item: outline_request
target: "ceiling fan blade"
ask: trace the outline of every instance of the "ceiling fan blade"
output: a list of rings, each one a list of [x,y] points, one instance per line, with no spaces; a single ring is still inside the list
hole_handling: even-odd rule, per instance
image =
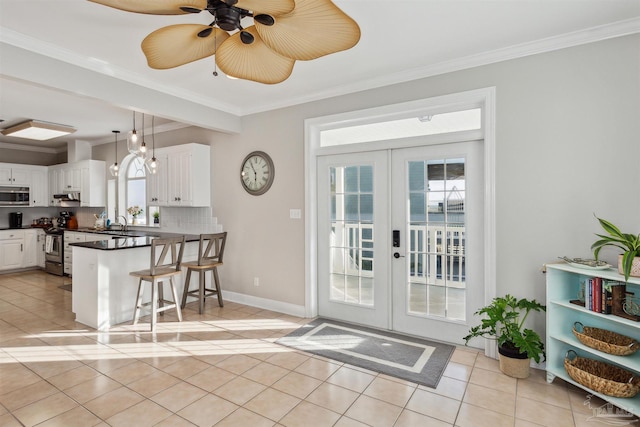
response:
[[[267,14],[276,16],[285,14],[291,12],[297,3],[293,0],[239,0],[233,6],[243,9],[249,10],[255,13]],[[232,1],[228,0],[225,2],[231,5]]]
[[[192,62],[215,54],[217,49],[229,36],[225,31],[205,25],[193,24],[179,24],[161,28],[148,35],[142,42],[142,49],[151,68],[158,69],[165,69],[172,68]],[[210,33],[205,37],[200,37],[198,33]]]
[[[207,0],[89,0],[89,1],[125,11],[148,14],[163,15],[176,15],[189,13],[193,13],[200,10],[204,10],[207,6]],[[181,8],[186,8],[186,10]]]
[[[293,11],[285,15],[275,17],[275,24],[271,26],[261,24],[255,20],[257,30],[266,45],[281,55],[298,60],[309,60],[351,48],[356,45],[360,38],[360,29],[357,23],[329,0],[296,0],[296,6]]]
[[[268,84],[280,83],[288,78],[292,72],[295,60],[277,54],[262,42],[254,25],[242,31],[250,33],[255,38],[251,44],[245,44],[241,39],[241,32],[236,33],[220,46],[216,55],[216,62],[219,68],[226,74],[232,77]]]

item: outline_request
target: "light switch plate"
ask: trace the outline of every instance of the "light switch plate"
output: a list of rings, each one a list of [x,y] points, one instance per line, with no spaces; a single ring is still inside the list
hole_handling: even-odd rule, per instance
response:
[[[301,219],[301,209],[290,209],[290,219]]]

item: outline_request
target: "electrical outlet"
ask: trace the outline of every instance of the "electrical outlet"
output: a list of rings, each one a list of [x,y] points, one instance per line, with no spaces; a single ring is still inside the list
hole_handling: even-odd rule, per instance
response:
[[[259,282],[259,278],[258,277],[254,277],[254,286],[258,287],[259,286],[260,286]]]

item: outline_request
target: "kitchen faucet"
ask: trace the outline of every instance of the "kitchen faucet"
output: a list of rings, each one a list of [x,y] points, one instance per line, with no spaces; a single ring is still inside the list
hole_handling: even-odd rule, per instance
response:
[[[119,223],[117,224],[121,225],[121,230],[123,231],[127,231],[127,220],[125,216],[118,216],[118,222],[120,218],[122,218],[124,221],[124,223],[117,222]]]

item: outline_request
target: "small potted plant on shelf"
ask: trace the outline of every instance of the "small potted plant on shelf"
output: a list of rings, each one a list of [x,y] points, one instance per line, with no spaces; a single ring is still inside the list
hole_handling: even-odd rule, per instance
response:
[[[159,217],[160,215],[158,211],[157,211],[153,213],[154,223],[155,224],[159,224]]]
[[[463,338],[467,345],[472,338],[481,337],[497,341],[501,371],[507,375],[517,378],[527,378],[529,374],[530,359],[534,359],[536,363],[540,362],[541,356],[546,360],[543,341],[535,331],[524,327],[524,323],[531,311],[541,312],[546,311],[546,306],[542,305],[535,300],[518,299],[508,294],[503,297],[495,297],[490,304],[478,310],[475,314],[485,316],[481,321],[480,325],[471,328],[468,335]]]
[[[598,260],[599,253],[602,248],[606,246],[612,246],[620,248],[625,252],[618,257],[618,272],[624,276],[627,282],[630,276],[636,277],[640,277],[640,234],[636,235],[623,233],[614,225],[610,222],[600,218],[596,217],[602,227],[609,235],[596,234],[600,239],[593,243],[591,247],[593,251],[595,259]]]

